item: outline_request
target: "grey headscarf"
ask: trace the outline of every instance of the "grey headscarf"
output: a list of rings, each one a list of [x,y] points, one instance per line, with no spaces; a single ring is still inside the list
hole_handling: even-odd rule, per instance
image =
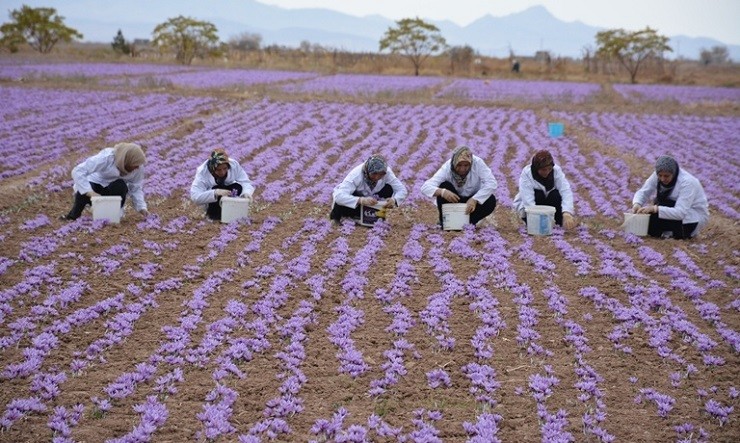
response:
[[[664,155],[657,158],[655,166],[656,173],[664,172],[668,172],[674,175],[677,175],[678,167],[676,160],[669,156]]]
[[[675,201],[670,199],[669,197],[677,182],[680,168],[676,160],[670,156],[662,155],[656,161],[655,169],[656,173],[667,172],[672,174],[671,182],[667,185],[663,185],[661,181],[658,179],[657,188],[656,205],[673,207],[675,205]]]

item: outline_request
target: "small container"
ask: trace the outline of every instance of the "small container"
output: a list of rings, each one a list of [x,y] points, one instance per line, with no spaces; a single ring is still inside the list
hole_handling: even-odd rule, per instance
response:
[[[241,197],[221,197],[220,201],[221,211],[221,223],[230,223],[239,219],[248,218],[249,214],[249,200]]]
[[[536,205],[534,206],[526,207],[525,209],[527,224],[527,230],[528,234],[533,235],[547,236],[552,234],[552,230],[554,223],[554,216],[556,211],[555,207],[543,205]]]
[[[384,213],[381,211],[384,209],[386,202],[384,201],[380,201],[374,205],[369,206],[361,205],[360,208],[360,217],[359,224],[363,226],[371,227],[380,219],[384,219]]]
[[[550,122],[552,123],[548,123],[548,129],[549,135],[551,138],[555,138],[562,137],[564,134],[564,124],[559,122]]]
[[[442,205],[442,224],[443,230],[462,230],[465,225],[469,223],[469,214],[464,213],[467,205],[463,203],[446,203]]]
[[[122,200],[120,196],[96,196],[91,198],[92,208],[93,220],[107,220],[111,223],[120,223],[121,215],[121,202]]]
[[[621,227],[627,232],[631,233],[638,236],[646,236],[648,232],[649,222],[650,218],[650,214],[638,214],[626,212],[623,213],[624,217],[624,222]]]

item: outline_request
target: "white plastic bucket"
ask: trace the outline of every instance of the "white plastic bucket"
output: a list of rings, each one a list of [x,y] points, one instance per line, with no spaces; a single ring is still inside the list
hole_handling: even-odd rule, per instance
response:
[[[554,216],[556,211],[555,207],[542,205],[537,205],[533,206],[527,207],[525,209],[527,224],[527,232],[531,235],[551,235],[554,222]]]
[[[121,215],[121,196],[96,196],[91,198],[92,208],[93,220],[107,220],[111,223],[120,223]]]
[[[469,214],[464,213],[467,205],[463,203],[447,203],[442,205],[442,224],[443,230],[462,230],[465,225],[469,223]]]
[[[249,217],[249,201],[247,198],[237,197],[223,197],[220,199],[221,211],[221,223],[230,223],[236,220]]]
[[[626,212],[627,213],[623,213],[624,217],[624,222],[622,227],[625,231],[633,234],[639,236],[646,236],[648,232],[649,222],[650,218],[650,214],[638,214]]]
[[[386,203],[385,201],[380,201],[374,205],[360,205],[360,225],[369,227],[374,225],[378,220],[385,217],[383,213],[378,214],[378,211],[384,208]]]

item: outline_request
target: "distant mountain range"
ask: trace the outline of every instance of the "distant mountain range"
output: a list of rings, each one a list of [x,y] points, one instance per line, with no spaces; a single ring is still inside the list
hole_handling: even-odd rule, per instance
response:
[[[111,42],[119,27],[128,40],[139,38],[149,39],[155,26],[168,18],[183,15],[216,24],[222,41],[245,32],[261,34],[264,46],[273,44],[298,47],[303,40],[326,47],[359,52],[377,52],[380,40],[387,29],[395,25],[394,21],[378,15],[357,17],[326,9],[286,9],[252,0],[133,0],[112,2],[95,0],[46,0],[43,4],[56,8],[67,24],[83,33],[86,41]],[[484,56],[507,57],[511,50],[517,57],[530,56],[540,50],[549,51],[551,55],[580,58],[585,47],[595,48],[595,34],[604,29],[579,22],[566,22],[556,19],[545,7],[535,6],[521,12],[501,17],[486,15],[464,27],[449,21],[437,21],[421,18],[437,26],[448,43],[453,46],[468,45]],[[726,46],[731,58],[736,61],[740,60],[740,45],[728,45],[711,38],[698,38],[676,35],[669,37],[673,52],[665,55],[670,58],[698,59],[701,50],[717,46]],[[33,6],[35,1],[27,1]]]

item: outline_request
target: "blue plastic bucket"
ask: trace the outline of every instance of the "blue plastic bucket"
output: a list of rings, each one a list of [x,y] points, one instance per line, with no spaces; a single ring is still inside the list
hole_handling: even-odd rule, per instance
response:
[[[552,122],[548,124],[549,137],[555,138],[563,136],[564,132],[564,124],[559,122]]]

